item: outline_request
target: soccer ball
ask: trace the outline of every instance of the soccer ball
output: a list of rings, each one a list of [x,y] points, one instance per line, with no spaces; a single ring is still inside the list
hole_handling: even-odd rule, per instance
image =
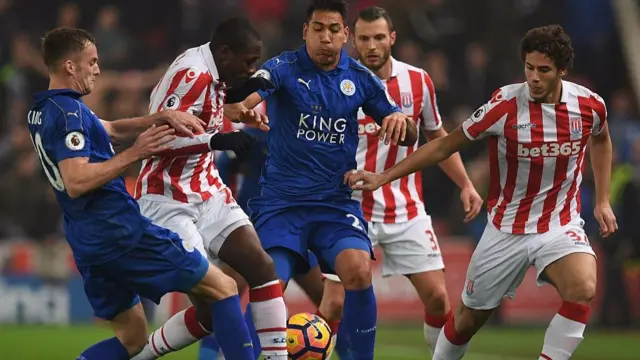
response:
[[[331,339],[331,329],[323,319],[316,315],[309,313],[302,313],[291,316],[288,320],[287,325],[287,344],[288,358],[294,360],[325,360],[330,353],[334,345]]]

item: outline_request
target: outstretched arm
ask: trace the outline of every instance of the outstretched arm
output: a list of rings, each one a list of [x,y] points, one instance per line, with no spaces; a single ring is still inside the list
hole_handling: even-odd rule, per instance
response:
[[[448,158],[453,154],[457,152],[465,146],[472,142],[464,133],[461,127],[458,128],[446,136],[433,140],[422,146],[416,151],[394,166],[387,170],[379,174],[374,174],[363,171],[353,171],[345,174],[345,182],[349,184],[354,190],[366,190],[373,191],[381,186],[408,175],[427,167],[438,163]],[[357,183],[363,181],[362,185]]]
[[[103,126],[114,143],[119,144],[126,144],[135,141],[138,135],[153,125],[160,126],[166,124],[174,128],[176,132],[190,138],[194,138],[198,134],[204,133],[204,129],[202,125],[202,121],[190,113],[181,111],[171,110],[166,110],[150,115],[132,118],[121,119],[110,121],[100,120]]]

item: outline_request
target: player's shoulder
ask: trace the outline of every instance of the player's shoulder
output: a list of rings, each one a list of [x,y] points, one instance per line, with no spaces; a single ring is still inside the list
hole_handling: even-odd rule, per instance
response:
[[[398,60],[394,58],[390,58],[392,59],[392,64],[393,72],[396,73],[406,72],[411,73],[417,73],[423,76],[427,76],[428,78],[428,73],[423,69],[405,62]]]
[[[96,116],[80,99],[81,95],[71,90],[52,90],[54,91],[41,92],[36,94],[36,102],[32,108],[32,111],[39,111],[44,118],[42,123],[44,127],[58,127],[63,126],[67,128],[86,125],[91,123]]]
[[[493,103],[511,100],[525,94],[527,90],[526,82],[521,83],[515,83],[506,85],[499,88],[495,90],[492,94],[490,102]]]
[[[563,91],[567,93],[567,95],[575,97],[590,98],[594,99],[603,104],[605,103],[601,96],[594,91],[585,86],[566,80],[562,80]]]
[[[180,73],[188,77],[197,77],[201,74],[211,73],[205,57],[203,54],[203,48],[206,44],[201,46],[190,48],[184,51],[184,52],[177,56],[167,71],[168,74],[173,75]]]
[[[265,62],[263,67],[265,67],[273,71],[284,71],[297,62],[298,56],[298,51],[286,51],[276,56],[271,58]]]
[[[348,66],[350,71],[356,76],[364,78],[371,77],[377,78],[377,77],[371,70],[361,63],[355,59],[351,57],[348,57]]]

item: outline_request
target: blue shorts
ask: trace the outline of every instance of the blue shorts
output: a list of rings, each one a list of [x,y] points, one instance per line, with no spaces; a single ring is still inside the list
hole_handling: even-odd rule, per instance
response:
[[[335,273],[335,261],[338,254],[342,251],[348,249],[359,249],[370,252],[373,258],[372,246],[367,233],[367,223],[364,219],[358,202],[350,199],[335,201],[293,203],[271,198],[261,197],[251,199],[249,206],[251,219],[260,238],[264,249],[270,254],[276,249],[285,249],[290,253],[296,254],[297,263],[292,266],[295,273],[306,273],[314,263],[315,259],[309,255],[309,250],[315,255],[322,271],[331,274]],[[282,256],[276,256],[274,260],[278,269],[278,260]]]
[[[170,292],[188,292],[202,280],[208,270],[209,264],[206,258],[192,248],[187,249],[182,245],[182,241],[177,234],[161,227],[150,224],[137,245],[132,249],[118,258],[101,264],[88,266],[78,266],[78,270],[83,278],[85,292],[96,316],[103,319],[110,320],[120,313],[131,308],[140,302],[139,295],[158,303],[162,296]]]

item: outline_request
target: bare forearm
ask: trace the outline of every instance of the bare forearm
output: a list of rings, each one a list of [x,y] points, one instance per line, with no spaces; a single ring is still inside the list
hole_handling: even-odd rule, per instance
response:
[[[611,168],[612,160],[612,144],[609,137],[603,137],[602,139],[598,138],[593,138],[591,141],[590,148],[592,168],[594,174],[596,198],[596,203],[609,203],[610,197]]]
[[[110,134],[112,141],[119,144],[128,143],[134,141],[138,135],[153,125],[163,125],[166,121],[161,115],[161,113],[155,113],[150,115],[139,117],[114,120],[110,122],[110,125],[112,130]]]
[[[446,138],[439,138],[420,147],[416,151],[394,166],[382,173],[385,179],[385,184],[397,179],[398,179],[440,162],[448,158],[453,152],[445,146],[446,142],[442,140]]]
[[[472,184],[463,163],[461,158],[460,153],[454,153],[447,159],[439,163],[439,165],[443,172],[461,189]]]
[[[73,198],[78,197],[101,187],[110,181],[118,177],[131,165],[139,160],[130,149],[126,149],[109,160],[101,163],[85,163],[80,165],[68,164],[73,168],[67,169],[63,169],[63,178],[68,195]],[[64,174],[72,174],[72,176],[64,177]]]
[[[418,132],[416,124],[411,118],[407,118],[407,127],[405,136],[405,140],[400,142],[399,145],[404,146],[413,146],[418,140]]]

